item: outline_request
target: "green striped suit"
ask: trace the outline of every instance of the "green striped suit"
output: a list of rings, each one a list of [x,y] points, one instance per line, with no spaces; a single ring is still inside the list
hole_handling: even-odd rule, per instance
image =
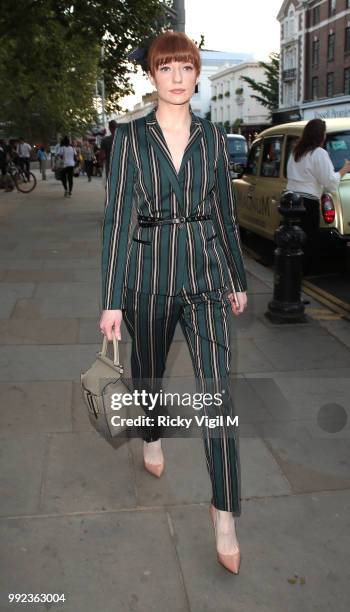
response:
[[[228,321],[230,306],[227,294],[247,289],[234,197],[230,178],[227,139],[225,131],[208,120],[197,117],[190,108],[191,118],[190,135],[178,174],[175,168],[162,131],[157,121],[154,109],[146,116],[117,127],[112,151],[103,228],[102,271],[102,309],[122,309],[125,323],[132,338],[131,368],[133,379],[162,379],[168,351],[178,321],[181,325],[190,351],[195,375],[198,380],[224,380],[229,376],[230,360],[230,337]],[[224,435],[219,439],[209,437],[209,432],[203,427],[205,454],[213,491],[212,501],[217,508],[240,513],[237,446],[235,438]],[[184,217],[192,215],[211,215],[212,219],[151,227],[136,226],[130,236],[131,213],[134,206],[139,215],[159,218]],[[156,428],[144,430],[144,439],[150,441],[161,437],[162,429]]]

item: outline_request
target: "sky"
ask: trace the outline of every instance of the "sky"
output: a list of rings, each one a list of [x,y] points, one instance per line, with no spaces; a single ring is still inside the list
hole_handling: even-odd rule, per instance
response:
[[[271,51],[279,51],[279,39],[280,25],[276,18],[283,0],[214,0],[214,2],[205,2],[205,0],[185,0],[186,34],[191,38],[199,42],[202,33],[204,37],[204,47],[213,50],[252,53],[255,60],[266,60]],[[140,73],[132,76],[131,80],[135,89],[135,95],[125,97],[122,101],[123,108],[131,110],[136,103],[140,102],[144,93],[151,92],[153,88],[146,77]]]

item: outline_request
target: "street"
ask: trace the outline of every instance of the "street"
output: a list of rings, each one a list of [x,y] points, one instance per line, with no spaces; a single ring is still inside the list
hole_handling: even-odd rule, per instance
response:
[[[165,472],[158,480],[143,469],[141,441],[135,438],[107,444],[90,426],[80,391],[80,373],[90,366],[103,341],[98,325],[101,310],[100,283],[101,222],[103,217],[104,187],[101,178],[75,178],[72,198],[64,198],[62,186],[49,170],[46,183],[35,169],[39,185],[31,194],[0,192],[0,271],[1,293],[0,309],[1,477],[0,544],[3,556],[0,610],[63,610],[67,612],[297,612],[347,612],[350,595],[348,564],[348,528],[350,508],[350,481],[349,408],[350,328],[347,319],[304,291],[308,323],[272,324],[264,315],[273,290],[273,269],[245,254],[248,288],[248,307],[241,316],[231,317],[232,345],[232,382],[239,423],[239,439],[242,480],[242,515],[235,520],[243,558],[239,575],[233,576],[217,563],[214,534],[208,511],[211,491],[201,438],[164,438]],[[181,382],[194,376],[189,352],[179,325],[169,354],[165,376]],[[57,593],[65,596],[58,603],[10,604],[8,593]],[[123,324],[121,354],[127,373],[130,367],[130,338]]]

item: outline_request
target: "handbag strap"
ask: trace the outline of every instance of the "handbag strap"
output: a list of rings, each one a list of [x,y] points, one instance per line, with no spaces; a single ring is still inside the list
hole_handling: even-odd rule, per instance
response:
[[[121,365],[119,359],[119,346],[118,341],[115,335],[114,330],[112,330],[112,336],[114,352],[114,359],[113,361],[114,365],[119,366]],[[101,355],[105,357],[107,354],[108,340],[107,336],[104,336],[103,341],[101,353]]]

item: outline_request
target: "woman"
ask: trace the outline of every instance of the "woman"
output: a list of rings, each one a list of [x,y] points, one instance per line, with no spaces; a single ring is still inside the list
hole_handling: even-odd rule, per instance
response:
[[[65,136],[62,140],[61,145],[58,151],[59,156],[63,159],[63,167],[61,175],[61,178],[64,189],[64,196],[69,198],[72,194],[73,184],[73,174],[75,163],[76,156],[76,152],[73,146],[71,146],[68,136]]]
[[[302,195],[304,205],[307,211],[301,219],[301,225],[306,233],[307,239],[304,249],[305,259],[310,263],[312,258],[317,259],[318,244],[320,221],[320,199],[324,190],[332,192],[337,190],[342,176],[350,171],[350,162],[346,159],[343,166],[338,172],[334,171],[333,165],[327,151],[323,148],[326,138],[326,123],[322,119],[316,118],[311,120],[306,124],[301,137],[297,142],[288,160],[287,167],[287,191],[293,191]]]
[[[144,117],[119,125],[114,140],[107,189],[107,196],[103,229],[102,273],[103,309],[99,328],[111,341],[113,329],[119,340],[122,317],[132,338],[131,366],[133,381],[158,381],[162,379],[167,355],[177,321],[181,324],[191,355],[196,380],[227,382],[230,364],[229,309],[237,316],[245,310],[247,302],[245,273],[234,199],[230,177],[227,139],[224,129],[194,115],[189,105],[200,71],[200,55],[194,43],[183,33],[167,32],[153,40],[148,53],[148,75],[158,94],[158,106]],[[213,439],[205,426],[203,430],[205,455],[213,492],[210,510],[215,529],[218,559],[231,572],[238,573],[240,558],[233,514],[240,514],[237,442],[224,431],[221,439]],[[162,426],[143,428],[144,467],[159,478],[164,468],[164,459],[161,446]],[[138,222],[128,248],[128,233],[133,202],[138,212]],[[233,405],[228,396],[227,403]]]

